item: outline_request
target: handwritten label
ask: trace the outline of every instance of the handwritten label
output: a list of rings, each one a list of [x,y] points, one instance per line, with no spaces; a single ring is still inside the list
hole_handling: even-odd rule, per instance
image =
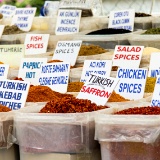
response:
[[[126,9],[128,10],[112,11],[110,12],[109,21],[108,28],[123,29],[124,29],[128,30],[133,31],[134,27],[134,21],[135,13],[134,9]]]
[[[117,72],[117,77],[120,80],[118,84],[115,89],[116,93],[120,94],[122,96],[127,99],[133,100],[137,100],[143,98],[145,86],[147,75],[147,69],[142,69],[138,68],[138,69],[119,68]]]
[[[0,25],[0,39],[2,35],[2,34],[4,30],[5,25]]]
[[[15,13],[16,7],[16,6],[9,5],[5,5],[5,4],[1,6],[0,9],[0,13],[2,13],[4,18],[12,17]]]
[[[9,70],[9,65],[5,64],[0,64],[0,79],[7,79],[7,77]]]
[[[29,31],[31,28],[34,16],[35,16],[36,10],[38,8],[17,8],[15,12],[15,15],[13,16],[11,25],[17,25],[21,30],[25,31]]]
[[[156,52],[151,54],[150,63],[148,76],[151,77],[156,77],[160,75],[160,64],[159,63],[160,53]]]
[[[109,77],[111,72],[112,65],[112,61],[110,60],[85,60],[83,67],[81,78],[80,82],[81,81],[82,82],[86,82],[86,81],[90,76],[91,74],[95,74],[104,76]]]
[[[16,67],[20,68],[19,67],[21,60],[24,56],[24,45],[20,44],[18,45],[0,45],[0,61],[6,64],[9,64],[10,67]]]
[[[49,34],[27,34],[25,40],[25,54],[28,55],[32,55],[37,54],[46,53],[48,44],[49,36]]]
[[[114,54],[112,60],[113,62],[113,66],[123,67],[132,68],[139,68],[140,63],[144,46],[121,46],[117,45],[115,48]]]
[[[70,65],[69,63],[61,62],[57,62],[59,63],[54,63],[42,64],[41,69],[40,77],[39,80],[39,84],[43,86],[47,86],[51,88],[52,90],[62,93],[66,93],[67,91],[68,81],[69,79]]]
[[[105,105],[111,95],[119,80],[115,78],[103,76],[91,74],[89,78],[88,78],[86,82],[81,89],[77,97],[77,98],[82,99],[86,99],[86,98],[90,100],[98,105]]]
[[[158,75],[156,80],[156,84],[155,85],[153,94],[151,102],[151,106],[156,106],[160,107],[160,76]]]
[[[20,65],[18,77],[21,77],[23,80],[31,82],[31,84],[35,85],[39,85],[39,78],[41,71],[41,65],[45,63],[47,63],[47,58],[23,58]]]
[[[82,42],[83,41],[58,41],[57,46],[56,44],[56,48],[54,52],[53,59],[55,60],[59,59],[58,60],[69,62],[70,62],[71,66],[74,66],[76,62],[76,60],[78,56],[79,52]]]
[[[78,33],[79,31],[79,27],[81,15],[81,12],[83,11],[79,10],[66,10],[60,9],[58,12],[58,16],[56,25],[56,29],[55,31],[56,35],[60,35],[69,34]]]
[[[21,108],[24,107],[28,93],[29,88],[30,86],[29,82],[14,80],[0,80],[0,104],[3,104],[1,105],[6,106],[13,110],[16,110]]]

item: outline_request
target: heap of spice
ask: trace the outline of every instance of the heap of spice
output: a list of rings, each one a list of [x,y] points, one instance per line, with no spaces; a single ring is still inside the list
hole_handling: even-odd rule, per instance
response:
[[[128,99],[126,99],[122,96],[118,94],[114,91],[113,91],[109,99],[108,98],[108,102],[120,102],[131,101]]]
[[[64,62],[60,60],[50,60],[46,63],[51,63],[60,62]]]
[[[27,98],[26,102],[47,102],[52,100],[57,99],[64,97],[73,97],[73,95],[69,94],[64,94],[57,92],[54,91],[50,88],[46,86],[30,86],[29,92]]]
[[[11,109],[7,107],[0,104],[0,112],[7,112],[11,111]]]
[[[68,83],[67,93],[68,92],[79,92],[84,84],[83,82],[72,82]]]
[[[0,19],[3,19],[3,14],[0,13]]]
[[[108,108],[107,106],[103,106],[99,105],[99,106],[94,103],[93,103],[89,100],[82,99],[78,99],[74,97],[63,97],[65,98],[58,99],[54,99],[54,100],[49,102],[41,109],[39,113],[70,113],[85,112],[89,112],[96,111],[102,109]]]
[[[112,71],[117,71],[118,70],[118,66],[112,66]]]
[[[147,30],[142,34],[160,34],[160,28],[152,28]]]
[[[153,93],[156,81],[156,78],[154,77],[147,77],[145,88],[145,92],[148,93]]]
[[[123,110],[115,113],[115,114],[128,115],[133,114],[137,114],[140,115],[138,114],[143,115],[160,115],[160,107],[155,107],[157,106],[154,107],[149,106],[145,107],[136,107]]]
[[[101,54],[109,51],[97,45],[89,44],[91,45],[86,45],[82,44],[80,48],[80,50],[78,56],[83,56],[92,55]]]
[[[24,33],[26,33],[20,29],[15,25],[10,26],[8,25],[4,27],[3,35],[17,34]]]
[[[147,17],[152,16],[150,14],[137,12],[135,13],[135,17]]]

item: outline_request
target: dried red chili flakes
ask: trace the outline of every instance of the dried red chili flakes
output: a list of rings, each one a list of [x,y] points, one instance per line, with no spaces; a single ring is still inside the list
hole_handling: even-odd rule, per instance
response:
[[[104,106],[99,105],[99,106],[94,103],[93,104],[90,100],[78,99],[74,97],[63,97],[65,98],[58,99],[54,99],[54,100],[49,102],[41,109],[39,113],[72,113],[83,112],[87,112],[96,111],[102,109],[108,108],[110,107]]]
[[[7,107],[0,104],[0,112],[7,112],[11,111],[11,109]]]
[[[126,115],[130,114],[134,114],[147,115],[160,115],[160,107],[154,107],[148,106],[146,107],[138,107],[126,109],[115,113],[116,114],[126,114]]]

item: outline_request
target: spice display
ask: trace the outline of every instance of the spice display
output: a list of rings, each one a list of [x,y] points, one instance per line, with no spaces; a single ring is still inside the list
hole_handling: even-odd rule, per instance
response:
[[[94,31],[91,32],[86,34],[87,35],[105,35],[108,34],[106,35],[113,34],[123,34],[132,32],[129,30],[121,29],[107,28],[106,29],[102,29]]]
[[[96,104],[91,102],[90,100],[78,99],[74,97],[63,97],[65,98],[58,99],[54,99],[54,100],[47,103],[40,111],[40,113],[69,113],[86,112],[96,111],[98,110],[108,108],[107,106],[100,106],[102,105],[97,106]]]
[[[154,77],[147,77],[146,81],[145,90],[146,93],[152,93],[154,90],[155,85],[156,81],[156,78]]]
[[[3,35],[16,34],[25,33],[25,32],[21,30],[15,25],[9,26],[8,25],[4,27]]]
[[[92,55],[101,54],[107,52],[109,51],[97,45],[91,45],[93,44],[88,45],[84,45],[82,44],[80,48],[80,50],[78,56],[83,56]]]
[[[128,99],[126,99],[122,96],[118,94],[114,91],[113,91],[109,99],[108,98],[108,102],[120,102],[131,101]]]
[[[0,104],[0,112],[7,112],[11,111],[11,109],[7,107]]]
[[[68,83],[67,93],[68,92],[79,92],[84,84],[83,82],[72,82]]]
[[[152,16],[150,14],[137,12],[135,13],[135,17],[147,17]]]
[[[149,106],[145,107],[139,107],[131,108],[120,111],[114,114],[128,114],[126,115],[130,114],[134,114],[149,115],[159,115],[160,113],[160,107],[152,107]]]
[[[73,97],[73,95],[69,94],[64,94],[57,92],[53,91],[53,90],[46,86],[31,86],[29,90],[29,91],[26,102],[46,102],[50,101],[54,99],[58,99],[64,97]]]
[[[152,28],[147,30],[142,34],[160,34],[160,28]]]

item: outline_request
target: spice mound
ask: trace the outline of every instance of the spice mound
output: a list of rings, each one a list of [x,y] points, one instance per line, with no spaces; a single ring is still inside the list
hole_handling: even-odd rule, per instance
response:
[[[53,91],[53,90],[46,86],[31,86],[29,90],[29,91],[26,102],[46,102],[51,101],[55,99],[58,99],[64,97],[73,97],[73,95],[69,94],[64,94],[57,92]]]
[[[114,114],[126,114],[124,115],[132,114],[136,114],[140,115],[138,114],[145,115],[160,115],[160,107],[152,107],[149,106],[145,107],[139,107],[131,108],[120,111]]]
[[[50,60],[46,63],[51,63],[60,62],[64,62],[60,60]]]
[[[93,45],[91,44],[89,45],[81,45],[81,46],[78,56],[83,56],[92,55],[101,54],[109,51],[97,45]]]
[[[26,33],[20,29],[15,25],[10,26],[6,25],[8,26],[5,26],[3,33],[3,35],[15,34]]]
[[[67,93],[68,92],[79,92],[84,84],[83,82],[72,82],[68,83]]]
[[[102,109],[108,108],[107,106],[103,106],[99,105],[99,106],[94,103],[93,104],[90,100],[78,99],[74,97],[63,97],[65,98],[58,99],[54,99],[54,100],[47,103],[40,111],[40,113],[70,113],[85,112],[89,112],[96,111]]]
[[[108,102],[120,102],[131,101],[129,99],[125,99],[125,98],[118,94],[114,91],[113,91],[109,99],[108,98]]]
[[[86,34],[87,35],[105,35],[108,34],[106,35],[111,34],[123,34],[132,32],[129,30],[121,29],[107,28],[106,29],[102,29],[94,31],[91,32]]]
[[[152,77],[147,77],[145,88],[145,92],[148,93],[153,93],[156,81],[156,78]]]
[[[145,55],[151,55],[152,52],[160,52],[160,49],[152,47],[145,47],[142,54]]]
[[[13,79],[16,80],[24,81],[22,78],[16,77]]]
[[[142,34],[160,34],[160,28],[152,28],[147,30]]]
[[[11,111],[11,109],[7,107],[0,104],[0,112],[7,112]]]
[[[112,66],[112,71],[117,71],[118,70],[118,66]]]
[[[147,17],[152,16],[150,14],[137,12],[135,13],[135,17]]]
[[[0,19],[3,19],[3,14],[0,13]]]

